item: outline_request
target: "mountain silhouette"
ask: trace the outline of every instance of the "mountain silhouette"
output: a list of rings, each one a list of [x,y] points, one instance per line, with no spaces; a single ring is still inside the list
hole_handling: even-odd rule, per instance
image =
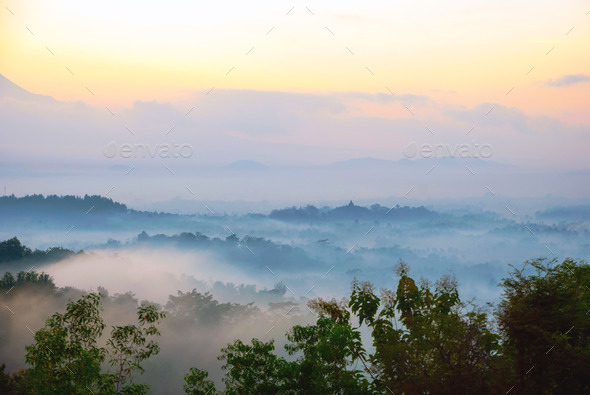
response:
[[[42,95],[33,93],[26,90],[17,85],[1,74],[0,75],[0,99],[8,98],[23,101],[48,102],[46,103],[58,102],[50,96]]]

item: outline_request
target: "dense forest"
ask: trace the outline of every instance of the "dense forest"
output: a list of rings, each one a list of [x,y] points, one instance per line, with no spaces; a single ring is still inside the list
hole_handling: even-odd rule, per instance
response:
[[[408,265],[401,260],[395,267],[397,288],[377,290],[370,282],[353,281],[349,297],[342,300],[310,299],[305,307],[316,316],[314,323],[289,327],[284,351],[276,350],[273,340],[237,339],[220,348],[218,357],[224,373],[221,387],[208,378],[210,374],[200,366],[185,366],[183,389],[188,394],[226,393],[231,394],[320,393],[360,394],[395,393],[404,394],[543,393],[572,394],[590,392],[590,320],[588,316],[590,309],[590,266],[584,261],[538,259],[516,266],[501,283],[502,297],[496,306],[482,306],[460,299],[455,278],[446,275],[434,283],[412,279]],[[157,342],[163,327],[175,331],[175,336],[186,336],[192,325],[201,328],[263,313],[256,306],[217,302],[209,295],[193,291],[170,296],[168,304],[162,306],[145,301],[140,303],[130,295],[109,296],[105,289],[91,293],[56,288],[51,277],[31,271],[5,275],[0,283],[2,304],[10,311],[20,297],[34,294],[61,300],[62,308],[48,318],[25,349],[26,368],[12,372],[1,371],[0,392],[10,394],[147,393],[150,389],[143,381],[144,364],[166,349]],[[114,310],[135,311],[136,320],[106,328],[103,314]],[[14,312],[2,316],[2,327],[9,327]],[[0,342],[7,342],[6,335],[4,330]]]
[[[0,242],[0,264],[13,263],[18,263],[19,265],[36,264],[41,264],[60,261],[60,260],[76,255],[74,251],[60,247],[53,247],[46,250],[41,250],[37,249],[33,250],[22,244],[17,237],[13,237],[13,238]],[[79,254],[83,254],[83,250],[77,253]]]
[[[21,197],[11,196],[0,196],[0,212],[3,222],[0,227],[13,228],[27,227],[34,228],[53,229],[63,224],[76,227],[93,228],[104,228],[131,227],[138,224],[153,221],[170,221],[180,224],[190,220],[191,216],[180,216],[168,213],[150,212],[134,210],[129,208],[124,204],[116,202],[109,198],[96,195],[79,197],[70,195],[59,196],[55,195],[29,195]]]

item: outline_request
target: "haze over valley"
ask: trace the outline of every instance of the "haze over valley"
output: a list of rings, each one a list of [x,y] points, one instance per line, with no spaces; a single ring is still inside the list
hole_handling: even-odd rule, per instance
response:
[[[126,1],[6,0],[0,10],[0,260],[0,394],[243,394],[590,394],[590,160],[590,28],[588,2],[475,1],[339,2],[328,0],[302,5],[260,0],[249,2]]]

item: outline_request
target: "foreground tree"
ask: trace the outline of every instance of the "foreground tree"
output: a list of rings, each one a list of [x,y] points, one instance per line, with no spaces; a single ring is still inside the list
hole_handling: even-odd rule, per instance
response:
[[[486,312],[460,300],[456,281],[446,275],[433,284],[423,280],[417,284],[410,276],[408,267],[401,261],[397,268],[399,281],[395,290],[381,290],[379,297],[372,283],[353,281],[350,301],[311,300],[307,307],[317,315],[315,324],[294,326],[287,334],[286,359],[276,354],[273,341],[265,342],[255,339],[248,344],[237,339],[222,349],[219,358],[223,362],[225,394],[355,394],[394,393],[405,394],[542,393],[569,394],[590,393],[590,267],[586,262],[567,259],[562,262],[541,260],[527,262],[522,269],[515,269],[502,284],[504,290],[497,314],[498,328]],[[7,375],[0,365],[0,393],[54,394],[121,393],[146,394],[149,387],[133,383],[133,373],[143,372],[142,362],[160,350],[153,338],[159,335],[158,324],[165,316],[156,306],[142,305],[137,310],[138,324],[112,327],[109,338],[101,340],[105,325],[100,315],[102,297],[124,306],[128,315],[138,306],[131,293],[109,298],[105,295],[86,295],[68,304],[65,312],[52,315],[44,327],[35,334],[35,343],[27,347],[26,361],[30,369]],[[228,308],[213,302],[211,297],[194,292],[180,295],[171,306],[182,322],[199,323],[199,318],[220,316],[215,310]],[[185,376],[184,391],[189,394],[211,394],[219,393],[205,371],[192,368]],[[363,324],[370,330],[373,347],[368,352],[360,339]],[[33,282],[50,283],[33,275],[18,287]],[[107,363],[116,368],[114,372],[102,372]],[[14,297],[17,288],[6,297]]]
[[[313,393],[354,394],[369,394],[375,391],[361,370],[353,368],[358,362],[364,363],[366,352],[362,345],[360,331],[352,326],[350,322],[350,313],[342,303],[318,299],[312,301],[307,305],[319,315],[315,325],[303,326],[296,326],[286,335],[290,343],[284,347],[290,355],[302,354],[292,366],[292,372],[293,382],[291,388],[294,392]]]
[[[445,276],[432,286],[425,280],[419,286],[408,275],[409,270],[406,264],[400,261],[397,271],[400,278],[396,292],[383,289],[381,299],[375,295],[373,286],[369,283],[354,282],[349,306],[359,318],[360,323],[365,323],[371,328],[375,352],[369,359],[372,366],[368,369],[380,391],[399,393],[443,393],[470,394],[479,392],[488,393],[498,392],[494,381],[501,368],[499,336],[492,331],[486,313],[476,310],[466,311],[466,305],[460,300],[455,279]]]
[[[32,366],[22,374],[18,381],[21,391],[28,394],[86,394],[90,391],[97,393],[147,393],[147,386],[124,384],[132,379],[130,375],[134,370],[142,371],[140,362],[159,351],[153,340],[148,342],[147,336],[159,335],[156,325],[164,316],[155,306],[140,306],[138,312],[139,326],[130,325],[113,327],[106,348],[98,346],[97,341],[102,335],[105,325],[100,315],[100,295],[91,293],[74,302],[68,304],[65,313],[56,313],[47,320],[45,327],[36,332],[34,336],[35,343],[27,347],[26,363]],[[108,355],[111,364],[119,367],[116,374],[102,373],[102,365]]]
[[[555,259],[550,261],[540,259],[532,261],[528,261],[522,269],[514,269],[509,278],[505,279],[502,284],[504,291],[498,314],[500,325],[505,344],[505,356],[511,360],[516,377],[506,390],[513,384],[515,392],[525,394],[551,393],[568,394],[590,393],[590,288],[590,266],[585,262],[576,262],[571,259],[566,259],[558,265]]]
[[[347,394],[394,393],[416,394],[421,393],[437,394],[450,393],[461,394],[505,392],[499,384],[509,377],[506,370],[507,365],[501,355],[500,335],[495,333],[486,313],[476,308],[469,308],[460,300],[455,279],[445,276],[433,285],[423,280],[419,285],[410,277],[407,265],[401,261],[396,270],[400,278],[396,291],[382,290],[381,297],[377,296],[371,283],[354,281],[349,303],[318,299],[309,302],[307,306],[319,315],[315,325],[293,327],[286,336],[290,342],[284,347],[289,354],[298,357],[295,361],[289,362],[273,354],[273,343],[262,343],[254,339],[251,347],[238,341],[223,349],[220,359],[227,361],[223,368],[227,371],[225,379],[226,393],[324,393]],[[367,325],[371,331],[374,353],[369,355],[362,344],[360,330],[352,324],[352,314],[356,315],[360,326]]]
[[[64,314],[56,313],[47,320],[45,327],[36,332],[34,336],[35,344],[26,347],[26,361],[31,367],[26,373],[26,378],[22,383],[24,392],[35,394],[54,394],[58,393],[73,394],[88,392],[89,387],[94,389],[104,386],[104,379],[101,373],[101,365],[105,357],[105,350],[97,346],[96,340],[100,337],[105,326],[101,317],[99,308],[100,296],[96,294],[89,294],[77,301],[69,303]]]
[[[136,370],[143,374],[144,370],[140,364],[151,356],[159,353],[159,345],[153,340],[148,340],[149,337],[160,336],[160,332],[157,326],[161,319],[165,318],[165,313],[158,311],[157,307],[153,305],[143,305],[138,308],[137,314],[139,325],[113,326],[110,339],[107,342],[107,350],[110,356],[109,361],[110,365],[116,367],[117,371],[113,378],[116,388],[116,392],[120,392],[121,388],[126,388],[124,384],[132,379],[132,373]],[[139,392],[146,392],[150,387],[143,385],[132,385],[133,390]]]
[[[212,395],[218,393],[215,388],[215,384],[211,380],[207,379],[208,375],[208,372],[200,370],[196,368],[191,368],[187,374],[184,377],[185,385],[184,383],[183,388],[186,394],[193,395],[211,394]]]
[[[222,349],[219,359],[225,361],[223,368],[227,372],[223,380],[226,386],[225,394],[274,394],[282,392],[288,385],[288,380],[290,375],[288,362],[272,353],[274,349],[274,341],[265,343],[253,338],[250,346],[238,340]]]
[[[0,394],[7,395],[15,395],[19,394],[17,388],[17,384],[16,380],[22,376],[18,373],[8,374],[5,372],[6,366],[4,363],[0,365]]]
[[[298,325],[292,328],[287,335],[289,342],[284,348],[289,354],[298,357],[292,362],[276,355],[273,340],[266,343],[254,338],[250,344],[245,344],[241,340],[237,340],[222,349],[219,359],[225,362],[222,368],[227,372],[223,380],[226,394],[370,394],[374,392],[369,382],[361,371],[352,367],[360,355],[365,353],[362,346],[359,332],[349,324],[350,315],[340,303],[317,300],[308,305],[320,315],[315,325],[302,326]],[[187,394],[212,394],[216,391],[213,383],[207,379],[207,373],[193,367],[186,376],[184,389]]]

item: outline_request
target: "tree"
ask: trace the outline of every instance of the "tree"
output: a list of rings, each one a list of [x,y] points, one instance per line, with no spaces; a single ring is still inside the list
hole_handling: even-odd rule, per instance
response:
[[[467,394],[481,392],[490,393],[498,391],[493,380],[500,366],[500,350],[499,337],[489,325],[486,313],[476,310],[465,312],[465,304],[459,300],[456,281],[447,276],[438,281],[433,290],[427,280],[418,285],[408,276],[409,268],[401,260],[397,268],[400,278],[396,292],[383,289],[381,299],[375,295],[373,286],[369,283],[354,282],[349,305],[354,313],[358,315],[360,324],[364,322],[371,328],[375,353],[369,358],[371,366],[368,370],[379,390],[383,392],[391,391],[395,393],[446,393]]]
[[[144,370],[140,364],[151,356],[159,353],[159,346],[155,341],[151,340],[147,341],[149,336],[160,336],[160,332],[157,326],[161,319],[165,318],[165,313],[158,311],[157,307],[153,305],[143,305],[138,308],[137,314],[139,326],[132,325],[118,326],[113,326],[111,332],[111,337],[107,342],[107,349],[110,355],[109,362],[111,366],[115,366],[118,370],[114,378],[116,388],[116,392],[119,392],[126,382],[133,380],[131,375],[136,369],[143,374]],[[142,390],[138,386],[137,390]]]
[[[293,394],[297,393],[312,394],[321,393],[344,394],[364,394],[373,393],[371,386],[362,372],[351,367],[364,354],[359,331],[352,328],[349,321],[351,315],[342,305],[334,301],[328,302],[319,299],[308,304],[320,315],[315,325],[301,326],[295,325],[287,335],[289,342],[284,348],[291,356],[297,356],[296,360],[291,362],[274,354],[274,340],[266,343],[254,338],[250,346],[238,339],[222,349],[219,359],[225,361],[223,369],[227,371],[223,380],[226,386],[225,394]],[[214,389],[206,380],[206,372],[192,369],[185,379],[190,386],[185,386],[186,393],[200,393],[206,389],[210,390]]]
[[[159,349],[155,342],[146,340],[148,336],[158,336],[159,332],[156,325],[165,315],[154,306],[139,306],[138,311],[139,326],[131,325],[112,327],[111,336],[107,341],[107,347],[98,347],[98,341],[102,335],[105,325],[100,315],[101,294],[90,293],[76,301],[68,303],[65,313],[55,313],[46,322],[45,327],[36,332],[34,336],[35,343],[26,347],[26,363],[31,366],[18,380],[19,389],[28,394],[86,394],[90,391],[108,394],[119,393],[132,394],[147,393],[148,387],[144,385],[130,384],[125,385],[127,381],[131,382],[131,373],[135,370],[143,371],[140,363],[151,356],[158,353]],[[118,366],[117,374],[102,373],[102,365],[108,356],[112,366]]]
[[[27,374],[27,379],[23,382],[24,392],[35,394],[52,394],[61,393],[68,394],[87,393],[89,389],[97,389],[105,384],[101,372],[101,365],[105,357],[105,350],[97,346],[96,339],[100,337],[105,326],[101,317],[99,308],[100,296],[96,294],[88,294],[77,301],[68,303],[65,314],[56,313],[47,320],[45,327],[36,332],[34,336],[35,344],[26,347],[26,363],[32,365]]]
[[[300,393],[367,394],[378,393],[435,394],[452,393],[461,394],[506,392],[498,385],[507,378],[505,361],[501,354],[500,336],[495,332],[486,312],[476,308],[469,309],[459,298],[456,280],[446,275],[433,285],[424,280],[419,285],[410,277],[407,265],[401,261],[397,268],[400,279],[396,290],[382,290],[381,297],[376,296],[372,283],[353,281],[350,302],[318,299],[310,301],[307,306],[318,315],[315,325],[295,326],[287,333],[288,344],[284,346],[287,353],[297,358],[291,362],[274,355],[274,342],[265,343],[253,338],[251,347],[238,340],[223,349],[220,358],[224,361],[226,393]],[[360,327],[364,324],[371,329],[374,353],[369,356],[361,340]],[[202,386],[205,377],[202,372],[191,377]],[[352,313],[358,318],[359,327],[352,326]],[[364,370],[358,370],[359,364]]]
[[[291,390],[307,393],[358,394],[372,393],[373,389],[361,370],[353,368],[355,363],[364,359],[366,352],[363,347],[359,330],[350,325],[350,314],[342,303],[317,299],[309,302],[307,306],[316,311],[319,315],[315,325],[303,326],[298,325],[292,328],[287,337],[290,343],[284,347],[290,355],[302,354],[293,366],[295,379]]]
[[[549,393],[571,394],[576,393],[590,393],[590,321],[588,313],[590,309],[590,267],[585,261],[577,262],[568,258],[558,265],[556,259],[549,261],[542,259],[527,261],[522,269],[514,268],[509,277],[503,280],[502,285],[504,290],[498,312],[498,317],[505,346],[505,355],[511,360],[517,379],[513,381],[515,392],[526,394]]]
[[[345,394],[367,394],[375,392],[361,370],[352,369],[354,363],[365,354],[358,330],[352,328],[349,321],[350,314],[343,306],[334,301],[327,302],[320,299],[310,303],[310,307],[319,313],[319,317],[315,325],[301,326],[294,326],[287,335],[289,342],[284,348],[291,355],[299,357],[291,362],[274,354],[274,340],[266,343],[254,338],[249,346],[238,339],[222,349],[219,359],[225,361],[223,368],[226,372],[223,382],[226,386],[225,393],[230,394],[322,393]],[[185,392],[190,393],[205,393],[214,389],[205,372],[193,368],[185,378]]]
[[[206,326],[213,326],[228,322],[235,318],[241,318],[251,316],[259,312],[258,308],[251,303],[243,305],[232,303],[220,303],[208,292],[201,294],[195,288],[190,292],[177,291],[177,296],[170,295],[166,308],[170,313],[171,318],[178,321],[183,327],[191,327],[196,324]]]
[[[212,395],[217,393],[215,385],[212,381],[207,379],[208,375],[208,372],[200,370],[196,368],[191,368],[187,374],[184,377],[185,384],[183,386],[185,393],[189,395],[206,395],[210,394]]]
[[[0,289],[11,289],[12,287],[21,286],[28,284],[36,284],[49,287],[52,291],[55,287],[52,277],[45,273],[39,273],[35,271],[31,271],[27,272],[22,271],[17,273],[16,278],[9,272],[6,272],[0,280]]]
[[[327,317],[320,317],[314,326],[295,326],[288,335],[288,339],[293,343],[285,346],[290,355],[300,352],[304,353],[293,366],[293,382],[290,388],[296,393],[298,389],[305,393],[360,394],[372,393],[371,386],[364,376],[362,371],[352,368],[358,357],[360,338],[360,333],[347,324],[340,324]]]
[[[222,354],[217,359],[225,361],[223,368],[227,372],[223,380],[226,385],[225,394],[276,394],[281,392],[285,388],[288,375],[289,364],[284,358],[280,358],[273,354],[274,348],[274,341],[264,343],[257,339],[252,339],[252,345],[244,344],[241,340],[237,340],[221,350]]]
[[[14,395],[18,394],[16,386],[16,380],[18,379],[17,375],[4,373],[6,366],[4,363],[0,365],[0,393],[6,395]]]
[[[0,262],[6,262],[21,259],[31,254],[31,250],[27,247],[21,244],[20,240],[16,237],[0,242]]]

